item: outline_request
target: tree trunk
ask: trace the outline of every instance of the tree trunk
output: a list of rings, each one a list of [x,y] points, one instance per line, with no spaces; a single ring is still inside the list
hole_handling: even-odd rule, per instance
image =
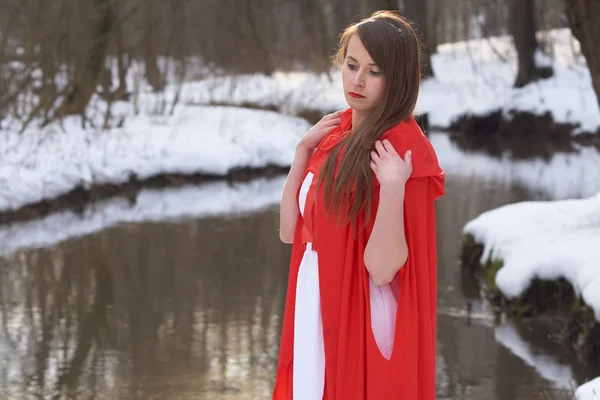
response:
[[[582,52],[586,59],[592,79],[592,83],[600,106],[600,48],[596,43],[600,35],[600,3],[596,0],[565,0],[565,5],[568,21],[573,33],[580,43]]]
[[[358,14],[362,15],[360,9],[361,0],[360,4],[357,0],[352,1],[344,0],[331,0],[330,6],[333,11],[331,14],[333,26],[333,30],[335,34],[337,44],[338,35],[352,23],[358,19]]]
[[[302,16],[307,25],[307,31],[313,36],[311,41],[315,46],[315,60],[312,66],[319,72],[325,72],[329,70],[331,65],[330,57],[336,45],[330,38],[327,33],[327,23],[325,14],[320,1],[314,0],[304,0],[302,7]]]
[[[552,75],[552,66],[537,66],[535,60],[535,54],[538,49],[538,43],[535,35],[536,29],[534,14],[534,0],[509,0],[509,25],[514,41],[518,57],[518,71],[514,86],[517,88],[522,87],[540,78],[546,78]]]
[[[267,76],[271,76],[276,71],[276,66],[273,42],[269,28],[272,23],[272,9],[265,0],[254,0],[245,2],[245,11],[238,13],[240,20],[242,26],[243,23],[244,28],[240,33],[247,35],[249,42],[249,46],[254,46],[251,52],[248,52],[248,56],[254,65],[254,70],[259,70]]]
[[[374,12],[380,10],[398,10],[398,4],[397,0],[360,0],[360,13],[363,18],[367,18]]]
[[[395,0],[374,0],[375,6],[377,10],[398,10],[398,2]]]
[[[126,76],[127,78],[127,71],[129,67],[129,61],[126,61],[127,54],[126,54],[124,45],[123,40],[123,22],[120,22],[116,28],[117,29],[116,34],[117,35],[116,40],[118,79],[119,85],[114,96],[115,100],[123,100],[127,101],[129,98],[127,91]]]
[[[98,19],[96,24],[95,31],[85,64],[79,73],[76,73],[76,79],[57,112],[58,116],[74,114],[83,114],[94,92],[103,72],[106,55],[112,29],[115,22],[115,16],[110,4],[112,0],[95,0],[95,7],[98,13]]]
[[[430,36],[429,21],[428,9],[426,0],[408,0],[404,2],[404,12],[407,17],[416,23],[420,34],[420,38],[422,45],[422,50],[423,54],[422,61],[422,74],[424,78],[435,76],[431,65],[431,56],[436,50],[436,46],[433,40],[433,36]]]
[[[155,9],[156,6],[149,2],[146,7],[146,22],[147,30],[143,39],[143,55],[145,66],[146,77],[149,83],[155,91],[159,91],[163,89],[164,85],[163,79],[158,64],[158,55],[157,48],[158,42],[157,38],[158,30],[158,20],[159,18]]]

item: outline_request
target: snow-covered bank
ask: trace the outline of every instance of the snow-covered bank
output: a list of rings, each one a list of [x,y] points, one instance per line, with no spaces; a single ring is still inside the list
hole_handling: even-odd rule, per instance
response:
[[[538,81],[518,89],[512,87],[516,76],[517,66],[517,58],[511,37],[501,37],[442,45],[438,47],[438,53],[431,59],[436,74],[435,79],[428,80],[423,83],[419,107],[429,114],[430,123],[435,126],[447,127],[463,115],[485,116],[500,110],[506,119],[510,119],[510,111],[529,112],[535,115],[551,114],[555,122],[580,126],[573,133],[587,132],[592,134],[600,129],[600,114],[597,97],[593,89],[590,73],[581,56],[576,56],[572,53],[578,46],[569,29],[560,29],[544,33],[549,37],[551,50],[554,55],[554,60],[544,60],[552,65],[554,72],[553,77]],[[509,62],[502,62],[503,57]]]
[[[296,113],[303,109],[329,111],[346,108],[339,72],[333,72],[330,76],[307,73],[280,73],[268,77],[261,75],[211,78],[182,84],[182,103],[175,108],[175,115],[166,117],[159,115],[163,99],[167,105],[175,98],[175,87],[169,86],[163,95],[156,96],[142,91],[139,103],[116,103],[114,109],[114,121],[124,117],[124,125],[105,132],[82,127],[79,117],[71,118],[37,130],[35,120],[23,134],[19,134],[3,119],[0,134],[0,213],[59,196],[76,188],[102,184],[120,184],[134,177],[141,179],[169,173],[226,175],[234,167],[263,167],[269,164],[289,166],[297,139],[311,126],[305,120],[273,112],[227,107],[205,107],[197,104],[219,103],[240,104],[247,103],[276,108],[286,113]],[[551,112],[557,122],[579,124],[579,131],[596,131],[600,126],[600,114],[589,74],[580,57],[574,57],[570,31],[563,29],[546,33],[553,44],[555,77],[517,89],[512,88],[516,67],[516,54],[510,37],[504,37],[441,45],[432,60],[437,77],[423,81],[416,113],[428,113],[431,126],[446,127],[465,114],[483,115],[499,109],[508,112],[513,109],[541,114]],[[536,178],[526,163],[514,170],[523,179],[555,191],[554,197],[569,197],[573,191],[566,183],[552,189],[553,167],[548,174],[542,161],[530,163],[544,176]],[[579,157],[568,155],[552,159],[558,169],[562,165],[575,173],[568,179],[578,188],[590,186],[581,184],[582,179],[592,182],[598,171],[579,173],[568,162]],[[103,112],[102,105],[90,111],[90,119],[100,126]],[[594,156],[593,150],[582,150],[582,157]],[[497,166],[505,161],[492,161]]]
[[[117,198],[90,204],[80,213],[69,211],[57,212],[40,219],[3,225],[0,229],[0,256],[7,256],[22,248],[38,248],[52,246],[69,239],[94,233],[121,223],[149,221],[162,221],[220,215],[235,215],[259,210],[279,202],[285,179],[284,177],[269,179],[259,179],[244,183],[229,184],[225,182],[210,183],[197,186],[186,186],[178,188],[169,188],[157,190],[147,189],[140,191],[133,206],[127,198]]]
[[[600,321],[600,243],[600,192],[594,196],[588,198],[543,202],[526,202],[508,205],[484,213],[468,223],[464,228],[464,233],[472,235],[476,242],[483,244],[484,248],[480,262],[485,263],[488,259],[501,260],[503,264],[496,274],[495,281],[497,287],[507,299],[514,299],[526,291],[534,279],[553,281],[563,278],[569,282],[575,291],[594,312],[596,321]],[[523,353],[523,349],[506,344],[517,355],[535,367],[543,377],[560,383],[560,375],[567,377],[565,371],[550,368],[546,359],[539,362]],[[587,400],[600,399],[600,377],[591,382],[583,385],[576,392],[576,400]],[[498,337],[497,330],[497,340],[504,341],[503,336]]]
[[[466,115],[484,116],[500,110],[508,119],[510,111],[530,112],[536,115],[551,114],[555,122],[579,126],[574,133],[588,132],[592,133],[600,130],[600,112],[596,95],[592,88],[591,76],[582,57],[573,53],[578,51],[578,45],[568,28],[544,32],[555,59],[539,56],[554,67],[554,76],[517,89],[513,88],[517,67],[517,57],[512,38],[508,36],[440,45],[432,59],[436,78],[425,80],[422,85],[416,112],[428,114],[430,125],[445,129],[458,119]],[[213,78],[197,82],[186,86],[183,97],[187,102],[205,104],[210,102],[239,104],[250,103],[262,106],[275,106],[285,112],[295,113],[303,109],[317,109],[327,112],[346,107],[339,73],[335,71],[328,76],[305,73],[277,73],[270,77],[255,75]]]
[[[595,379],[580,386],[575,392],[576,400],[600,400],[600,377]]]
[[[64,120],[64,131],[57,124],[43,131],[30,129],[21,134],[9,131],[0,133],[0,211],[13,210],[26,205],[57,197],[76,188],[106,183],[117,184],[126,182],[133,176],[140,180],[163,174],[175,173],[190,174],[225,175],[231,170],[238,167],[260,168],[270,165],[289,166],[293,158],[295,145],[310,126],[305,120],[272,112],[225,107],[207,107],[183,106],[178,108],[175,115],[160,123],[147,116],[129,117],[123,126],[106,133],[82,129],[78,117]]]
[[[600,322],[600,232],[600,192],[594,196],[584,199],[577,199],[546,202],[526,202],[508,205],[484,213],[465,225],[463,233],[472,235],[475,241],[484,245],[484,249],[481,259],[482,264],[489,258],[503,260],[503,265],[498,272],[495,279],[498,289],[509,299],[517,297],[527,289],[534,278],[545,280],[556,280],[564,277],[581,296],[584,302],[594,310],[596,318]]]

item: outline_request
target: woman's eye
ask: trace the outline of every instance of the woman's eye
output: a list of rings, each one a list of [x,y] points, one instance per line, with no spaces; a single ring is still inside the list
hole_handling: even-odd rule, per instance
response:
[[[381,74],[381,72],[376,71],[372,71],[370,72],[372,76],[380,76]]]
[[[357,68],[354,64],[348,63],[347,65],[350,70],[355,70]]]

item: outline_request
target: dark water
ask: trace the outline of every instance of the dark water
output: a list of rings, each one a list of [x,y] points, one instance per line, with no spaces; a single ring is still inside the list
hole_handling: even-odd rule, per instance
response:
[[[276,232],[278,218],[276,206],[245,214],[230,214],[182,212],[175,221],[135,222],[149,218],[139,212],[103,229],[94,213],[101,214],[100,222],[127,210],[127,206],[90,209],[80,230],[93,233],[74,237],[51,246],[35,249],[22,248],[0,258],[0,399],[212,399],[269,399],[276,364],[286,289],[289,246],[280,243]],[[496,160],[485,155],[462,152],[442,137],[433,141],[448,174],[446,195],[438,203],[439,274],[438,399],[517,400],[541,399],[542,391],[551,399],[569,399],[562,388],[600,374],[582,366],[566,350],[554,344],[541,332],[506,321],[496,325],[471,282],[462,275],[458,263],[462,227],[470,219],[491,208],[523,200],[582,195],[595,189],[570,180],[566,189],[561,174],[548,182],[544,172],[554,167],[543,163],[540,172],[530,170],[538,164]],[[55,232],[44,222],[46,239],[42,239],[40,226],[13,227],[3,235],[5,250],[17,238],[21,247],[27,243],[23,236],[38,244],[49,243],[78,222],[76,217],[57,224]],[[572,156],[571,163],[581,163],[576,168],[594,168],[598,152]],[[464,317],[468,302],[472,304],[473,318]],[[198,201],[212,202],[209,189]],[[221,187],[218,195],[226,198],[231,196]],[[485,171],[480,165],[493,165]],[[94,222],[96,228],[85,228]]]

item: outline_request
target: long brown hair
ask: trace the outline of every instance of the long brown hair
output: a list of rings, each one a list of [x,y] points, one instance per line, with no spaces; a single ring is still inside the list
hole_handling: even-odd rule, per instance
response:
[[[395,13],[388,11],[378,11],[368,18],[347,27],[340,36],[339,49],[333,59],[335,64],[343,68],[349,41],[356,34],[385,78],[383,100],[374,108],[360,125],[353,128],[353,132],[346,135],[327,157],[317,183],[319,186],[324,183],[326,210],[329,214],[335,210],[340,223],[344,218],[344,223],[354,222],[363,207],[366,212],[367,221],[371,216],[373,198],[372,188],[374,179],[370,164],[370,153],[375,143],[383,133],[399,123],[411,117],[416,105],[421,77],[421,53],[419,40],[409,21]],[[338,169],[336,166],[339,153],[344,149]]]

